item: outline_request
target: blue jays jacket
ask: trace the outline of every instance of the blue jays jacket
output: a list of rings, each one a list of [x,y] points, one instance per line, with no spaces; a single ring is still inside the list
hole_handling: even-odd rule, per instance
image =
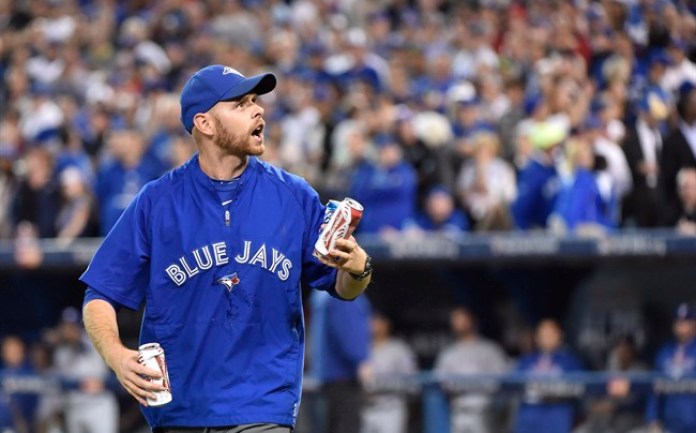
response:
[[[575,412],[575,404],[571,402],[549,402],[523,401],[518,412],[514,427],[514,433],[568,433],[572,430]],[[522,358],[519,362],[517,367],[518,371],[540,376],[561,375],[565,372],[577,371],[582,369],[582,365],[579,359],[568,350],[560,349],[548,355],[537,352]]]
[[[146,304],[139,343],[158,342],[164,348],[174,401],[161,407],[144,407],[143,412],[151,427],[172,426],[214,427],[254,423],[272,423],[294,425],[300,400],[305,337],[301,299],[301,285],[335,293],[336,271],[319,263],[311,254],[325,212],[317,195],[305,181],[252,157],[240,178],[230,204],[223,205],[216,192],[214,183],[200,168],[196,155],[183,166],[146,185],[127,209],[103,242],[81,280],[93,289],[130,310]]]

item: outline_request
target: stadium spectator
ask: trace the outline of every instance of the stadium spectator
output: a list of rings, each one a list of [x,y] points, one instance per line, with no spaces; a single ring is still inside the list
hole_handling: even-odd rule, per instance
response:
[[[100,206],[100,235],[106,235],[128,205],[145,183],[156,178],[161,174],[159,165],[151,163],[144,158],[146,147],[144,139],[139,133],[133,130],[121,130],[112,132],[108,139],[109,152],[112,158],[103,163],[98,169],[96,191]]]
[[[147,134],[150,138],[144,158],[155,167],[159,166],[158,171],[164,172],[176,166],[176,150],[173,145],[178,139],[183,138],[190,142],[189,138],[182,135],[181,130],[181,124],[179,118],[179,102],[177,98],[169,94],[164,94],[156,97],[152,109],[152,124],[150,128],[154,129],[151,134]]]
[[[108,368],[92,345],[81,325],[80,313],[74,308],[68,307],[62,313],[60,322],[58,326],[58,341],[54,351],[54,363],[56,372],[66,379],[77,381],[77,388],[67,392],[65,396],[65,419],[67,431],[72,432],[97,433],[118,433],[118,425],[119,409],[113,393],[105,387],[109,372]]]
[[[564,373],[582,370],[582,364],[575,354],[563,346],[563,333],[558,322],[547,318],[538,324],[535,338],[537,349],[534,353],[525,356],[520,359],[516,367],[517,371],[531,376],[548,377],[561,377]],[[569,399],[555,398],[547,400],[542,396],[529,393],[523,397],[515,419],[513,431],[517,433],[536,433],[540,432],[567,433],[571,432],[573,427],[576,413],[576,403]]]
[[[80,170],[74,167],[68,167],[60,173],[60,184],[62,197],[60,210],[56,218],[56,222],[57,238],[61,240],[64,244],[68,244],[75,239],[81,237],[90,237],[96,235],[96,228],[95,207],[91,191],[86,180]]]
[[[416,133],[414,123],[414,114],[404,107],[399,107],[397,115],[395,130],[395,136],[403,151],[405,160],[413,166],[417,174],[418,185],[417,189],[418,205],[422,209],[428,192],[433,187],[440,184],[448,185],[452,183],[453,174],[444,148],[428,146]]]
[[[682,168],[677,175],[677,184],[679,191],[679,195],[681,207],[681,212],[676,227],[678,232],[687,235],[696,235],[696,169],[692,168]]]
[[[618,338],[609,352],[604,370],[613,373],[619,373],[613,378],[608,381],[606,396],[591,401],[587,410],[586,421],[577,429],[575,433],[588,433],[606,431],[621,433],[631,433],[639,429],[644,423],[644,416],[646,401],[646,394],[639,390],[632,389],[629,381],[620,375],[620,373],[639,373],[647,371],[647,367],[639,358],[635,340],[629,336]]]
[[[182,136],[178,136],[173,139],[171,143],[171,156],[170,154],[172,168],[179,167],[191,158],[195,152],[195,146],[193,142],[187,138]]]
[[[455,138],[453,143],[454,147],[453,152],[454,156],[453,161],[455,164],[462,161],[474,154],[475,148],[474,138],[478,133],[492,130],[490,124],[483,119],[480,112],[480,101],[475,88],[470,82],[463,82],[451,88],[448,93],[448,100],[450,104],[453,131]]]
[[[502,149],[499,155],[510,164],[514,164],[516,149],[515,131],[517,126],[528,114],[525,109],[525,85],[524,80],[517,78],[507,80],[504,86],[507,99],[509,102],[509,106],[497,123],[497,131],[499,135]]]
[[[450,326],[456,341],[439,353],[435,363],[434,371],[443,387],[450,395],[450,427],[452,433],[485,432],[492,431],[493,423],[491,416],[491,396],[487,394],[474,392],[458,392],[454,375],[461,375],[472,376],[490,374],[501,374],[508,371],[508,366],[504,352],[497,344],[480,336],[478,332],[476,318],[470,311],[463,307],[455,307],[450,314]]]
[[[568,179],[562,185],[555,203],[554,210],[549,221],[549,226],[560,232],[570,231],[579,233],[616,228],[618,220],[618,207],[611,181],[607,179],[606,167],[603,159],[597,158],[591,145],[587,140],[577,137],[569,140],[566,146],[568,161],[572,171]]]
[[[427,235],[431,232],[436,232],[456,236],[468,231],[469,225],[466,215],[459,209],[456,206],[454,198],[450,190],[446,187],[442,185],[438,185],[431,188],[427,195],[424,208],[425,210],[417,213],[413,220],[407,220],[404,224],[404,228],[408,235],[413,236]]]
[[[696,86],[696,65],[693,61],[689,59],[688,54],[689,44],[685,41],[681,39],[673,38],[668,48],[668,53],[671,58],[671,62],[660,82],[661,87],[670,94],[675,94],[678,90],[680,85],[685,82],[690,82]]]
[[[356,199],[369,211],[365,212],[358,229],[362,233],[387,234],[401,229],[403,225],[409,218],[413,218],[416,204],[416,173],[412,166],[403,160],[403,151],[392,135],[380,135],[374,139],[379,149],[377,162],[364,161],[355,169],[349,191],[350,196]]]
[[[94,183],[94,170],[92,161],[88,154],[84,150],[82,141],[74,129],[63,125],[59,130],[56,139],[58,144],[55,154],[55,172],[59,174],[64,170],[70,167],[77,168],[87,183],[91,185]],[[66,112],[72,112],[72,116],[76,115],[77,108],[76,106],[77,102],[69,98],[63,98],[62,109]]]
[[[34,431],[34,416],[37,407],[38,399],[36,394],[18,392],[11,395],[7,396],[4,391],[0,391],[0,427],[12,429],[18,433],[30,433]],[[24,376],[29,376],[33,374],[33,370],[31,367],[26,355],[26,346],[23,340],[17,336],[13,335],[8,335],[2,341],[1,354],[0,375],[5,374]]]
[[[631,190],[633,181],[626,157],[619,144],[623,138],[624,131],[613,131],[611,127],[614,116],[611,112],[616,108],[615,104],[604,95],[596,102],[595,113],[588,116],[585,122],[587,136],[594,149],[595,154],[602,157],[606,163],[606,170],[609,175],[611,189],[619,203],[627,193]]]
[[[484,231],[509,229],[512,225],[509,207],[516,197],[517,189],[514,172],[512,168],[506,161],[499,157],[500,147],[498,138],[494,133],[482,132],[475,135],[472,139],[474,150],[473,156],[464,163],[459,173],[457,189],[461,201],[473,219],[477,230]]]
[[[517,190],[518,194],[516,200],[512,203],[511,210],[516,226],[521,229],[546,228],[547,220],[553,209],[559,188],[559,181],[556,168],[555,149],[565,140],[567,133],[565,127],[558,122],[547,121],[532,125],[529,134],[529,139],[534,149],[531,159],[518,175],[517,182]]]
[[[372,343],[369,357],[361,371],[361,381],[366,393],[365,404],[363,409],[361,433],[406,433],[408,425],[408,393],[414,389],[405,378],[399,377],[413,374],[417,372],[417,365],[415,355],[411,348],[404,342],[392,336],[392,324],[389,318],[379,312],[374,312],[371,319]]]
[[[638,119],[633,127],[629,128],[622,146],[633,178],[633,190],[624,198],[622,217],[624,225],[634,225],[640,227],[657,227],[660,222],[661,198],[659,186],[661,182],[660,163],[663,145],[663,140],[661,128],[669,113],[667,103],[660,92],[651,91],[643,95],[639,107]]]
[[[63,392],[58,388],[51,387],[43,390],[39,397],[35,423],[37,433],[62,433],[64,421],[63,418]],[[42,340],[33,344],[30,352],[31,364],[36,374],[46,377],[56,377],[52,357],[53,345],[49,338],[43,338]],[[48,334],[52,334],[55,331],[51,330]]]
[[[13,229],[12,218],[12,201],[13,199],[15,178],[12,169],[12,161],[5,155],[0,154],[0,239],[7,239],[11,237]],[[2,136],[2,128],[0,125],[0,136]]]
[[[365,366],[369,356],[370,342],[370,303],[363,295],[352,302],[344,302],[332,297],[327,292],[313,291],[310,298],[311,311],[310,337],[312,341],[312,360],[310,373],[321,385],[321,392],[326,404],[326,425],[324,431],[332,433],[355,433],[360,431],[360,415],[363,405],[362,389],[359,380],[359,373]]]
[[[686,303],[681,303],[677,308],[674,315],[673,330],[675,340],[663,346],[656,355],[654,369],[674,379],[678,379],[696,373],[696,312],[692,306]],[[652,394],[646,413],[646,419],[654,429],[663,429],[672,433],[684,433],[696,431],[696,413],[693,409],[696,404],[696,395],[680,393],[671,394]]]
[[[25,177],[20,181],[15,195],[13,207],[13,219],[15,227],[22,223],[31,224],[38,236],[43,238],[56,236],[56,229],[55,218],[58,213],[60,202],[60,192],[54,177],[54,162],[50,152],[40,147],[36,147],[29,150],[25,157]]]
[[[678,124],[665,139],[660,167],[663,184],[662,194],[665,204],[664,212],[665,224],[670,226],[674,224],[679,213],[679,203],[677,185],[677,173],[683,168],[688,167],[692,168],[696,167],[696,85],[686,82],[679,87],[679,97],[677,102]]]

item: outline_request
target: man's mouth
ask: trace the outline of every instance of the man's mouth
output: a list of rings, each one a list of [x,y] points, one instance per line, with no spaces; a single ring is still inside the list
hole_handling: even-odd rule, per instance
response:
[[[252,131],[252,135],[261,141],[263,141],[263,132],[265,124],[261,123]]]

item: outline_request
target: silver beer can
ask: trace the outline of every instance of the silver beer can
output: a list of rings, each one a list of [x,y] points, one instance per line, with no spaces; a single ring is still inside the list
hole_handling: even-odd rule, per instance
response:
[[[148,380],[165,387],[163,391],[154,392],[156,399],[147,398],[148,406],[159,406],[164,405],[172,401],[172,396],[167,366],[163,349],[159,343],[148,343],[140,346],[139,348],[138,361],[143,365],[153,370],[161,372],[162,377],[158,379],[152,378],[148,378]]]

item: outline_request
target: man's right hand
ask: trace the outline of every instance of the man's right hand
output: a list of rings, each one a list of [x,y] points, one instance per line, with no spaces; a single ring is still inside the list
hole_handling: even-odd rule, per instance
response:
[[[124,347],[120,347],[109,357],[108,364],[114,371],[121,385],[142,405],[147,406],[147,398],[155,399],[153,392],[161,391],[165,390],[164,386],[153,383],[150,378],[158,379],[162,377],[160,372],[146,367],[138,362],[138,352]]]

